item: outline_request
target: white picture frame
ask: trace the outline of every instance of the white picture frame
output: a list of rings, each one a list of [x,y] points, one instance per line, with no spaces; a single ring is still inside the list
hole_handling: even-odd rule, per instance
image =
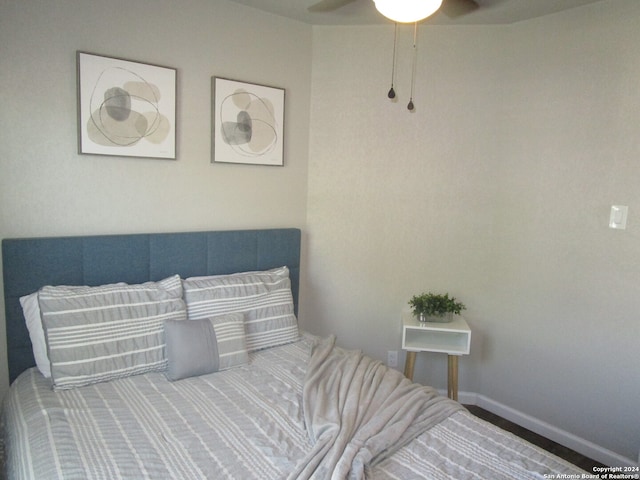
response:
[[[279,166],[284,166],[284,123],[285,89],[212,76],[212,163],[228,163]]]
[[[78,113],[78,154],[108,155],[166,159],[176,159],[176,125],[177,69],[78,51],[77,57]]]

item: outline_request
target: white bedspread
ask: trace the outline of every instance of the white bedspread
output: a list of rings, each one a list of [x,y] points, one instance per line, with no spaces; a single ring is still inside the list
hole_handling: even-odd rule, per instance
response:
[[[314,455],[314,445],[306,428],[303,404],[303,388],[312,341],[306,337],[299,342],[254,353],[248,365],[221,372],[171,383],[160,373],[151,373],[61,392],[52,392],[49,382],[34,368],[23,373],[14,383],[4,402],[3,421],[8,479],[49,480],[175,479],[252,480],[286,479],[299,468],[301,459]],[[541,479],[546,474],[582,474],[581,470],[461,410],[438,422],[390,456],[382,455],[367,475],[374,479],[399,480],[424,479]],[[362,411],[361,418],[366,419],[370,413]],[[323,434],[320,430],[314,430],[314,436]]]

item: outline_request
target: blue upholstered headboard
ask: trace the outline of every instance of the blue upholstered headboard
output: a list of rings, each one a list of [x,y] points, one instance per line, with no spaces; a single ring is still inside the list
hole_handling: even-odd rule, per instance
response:
[[[44,285],[98,285],[117,282],[138,283],[158,280],[177,273],[182,277],[223,274],[245,271],[263,270],[286,265],[290,270],[293,296],[297,315],[300,263],[300,250],[301,232],[297,229],[268,229],[155,234],[138,234],[73,237],[6,239],[2,240],[2,251],[9,375],[11,383],[23,370],[35,365],[29,337],[19,300],[21,296],[34,292]]]

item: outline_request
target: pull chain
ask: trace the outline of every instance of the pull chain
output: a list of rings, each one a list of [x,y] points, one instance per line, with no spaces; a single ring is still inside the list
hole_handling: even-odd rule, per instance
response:
[[[388,98],[393,99],[396,95],[394,88],[395,75],[396,61],[396,57],[397,35],[397,28],[398,26],[396,22],[394,25],[394,36],[393,57],[392,72],[391,83],[391,87],[388,93]]]
[[[412,72],[411,81],[410,96],[410,100],[407,106],[409,111],[414,111],[413,95],[415,82],[415,78],[417,58],[417,29],[418,25],[417,21],[414,25],[414,29],[413,52],[413,57]]]

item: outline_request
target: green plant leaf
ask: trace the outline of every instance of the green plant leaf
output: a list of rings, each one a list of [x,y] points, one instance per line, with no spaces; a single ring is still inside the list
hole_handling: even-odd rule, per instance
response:
[[[412,307],[414,315],[423,314],[429,316],[442,316],[447,313],[452,312],[450,313],[458,314],[467,307],[462,303],[457,301],[455,297],[450,297],[448,293],[442,294],[436,294],[429,292],[418,295],[414,295],[410,300],[408,304]]]

